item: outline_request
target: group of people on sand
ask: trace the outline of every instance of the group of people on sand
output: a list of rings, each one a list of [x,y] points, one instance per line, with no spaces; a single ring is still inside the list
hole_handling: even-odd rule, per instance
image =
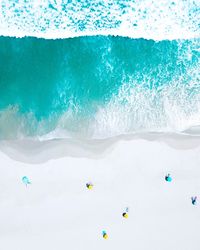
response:
[[[104,229],[102,232],[102,235],[104,239],[108,239],[108,235],[106,231]],[[128,217],[128,208],[126,208],[125,212],[122,213],[122,216],[127,219]],[[86,187],[90,190],[93,188],[93,184],[90,182],[91,183],[86,183]]]
[[[195,197],[191,197],[192,204],[195,205],[197,204],[197,196],[193,196]],[[170,174],[169,174],[165,176],[165,180],[168,182],[171,182],[172,180],[172,176],[171,178]]]
[[[26,185],[26,187],[31,184],[31,182],[27,176],[23,176],[22,178],[22,182]],[[165,180],[168,182],[172,182],[172,176],[171,178],[170,174],[168,174],[165,176]],[[88,183],[86,183],[86,187],[90,190],[94,188],[93,187],[94,185],[90,182]],[[192,205],[196,205],[197,203],[197,197],[195,196],[196,197],[191,197]],[[102,235],[104,239],[108,239],[108,235],[106,231],[104,229],[102,232]],[[127,219],[128,217],[128,208],[126,208],[125,212],[122,213],[122,216]]]

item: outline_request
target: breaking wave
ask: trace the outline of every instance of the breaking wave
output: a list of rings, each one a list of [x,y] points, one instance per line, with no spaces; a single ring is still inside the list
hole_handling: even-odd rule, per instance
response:
[[[199,39],[164,41],[156,42],[151,40],[106,36],[94,36],[69,39],[52,40],[32,38],[19,38],[0,37],[0,67],[1,71],[0,78],[0,139],[37,138],[41,140],[56,138],[85,138],[89,139],[106,138],[122,134],[131,134],[145,132],[170,132],[179,133],[200,125],[200,76],[199,66],[200,54]]]

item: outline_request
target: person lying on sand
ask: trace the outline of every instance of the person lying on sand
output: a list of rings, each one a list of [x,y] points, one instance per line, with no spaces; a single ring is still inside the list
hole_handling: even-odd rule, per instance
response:
[[[170,175],[169,173],[166,177],[165,175],[165,179],[167,182],[171,182],[172,180],[171,176]]]

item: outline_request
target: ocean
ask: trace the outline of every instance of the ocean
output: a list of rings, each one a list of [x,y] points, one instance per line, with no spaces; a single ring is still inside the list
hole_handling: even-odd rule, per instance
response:
[[[0,22],[0,96],[0,140],[11,139],[31,138],[43,140],[59,138],[73,138],[100,139],[125,134],[131,134],[147,132],[171,133],[181,133],[193,127],[200,125],[200,44],[198,20],[198,2],[192,1],[189,5],[182,1],[164,1],[160,4],[153,1],[151,7],[136,1],[95,1],[95,5],[88,1],[42,1],[39,5],[38,1],[19,1],[2,1],[1,8],[2,16]]]

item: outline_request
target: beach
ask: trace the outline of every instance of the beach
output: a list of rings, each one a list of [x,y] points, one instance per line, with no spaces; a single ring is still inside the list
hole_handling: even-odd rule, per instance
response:
[[[46,141],[21,140],[15,141],[1,141],[0,145],[1,173],[0,181],[1,185],[0,194],[1,199],[0,214],[0,240],[1,248],[5,250],[46,249],[52,250],[57,249],[79,250],[84,249],[128,249],[146,250],[151,249],[158,250],[162,249],[181,250],[198,250],[200,242],[199,238],[200,218],[198,199],[196,205],[192,205],[191,197],[200,196],[200,138],[196,136],[168,134],[149,134],[130,136],[122,136],[105,140],[83,141],[74,141],[69,139]],[[22,181],[22,176],[27,176],[32,184],[26,186]],[[168,174],[172,175],[172,182],[166,182],[164,177]],[[129,217],[125,219],[122,215],[128,207]],[[87,189],[86,184],[91,182],[93,186],[92,190]],[[106,231],[108,238],[104,239],[101,231]]]
[[[2,0],[0,6],[0,250],[200,250],[200,69],[200,0],[149,1],[119,0],[94,1],[82,0],[13,0]]]

